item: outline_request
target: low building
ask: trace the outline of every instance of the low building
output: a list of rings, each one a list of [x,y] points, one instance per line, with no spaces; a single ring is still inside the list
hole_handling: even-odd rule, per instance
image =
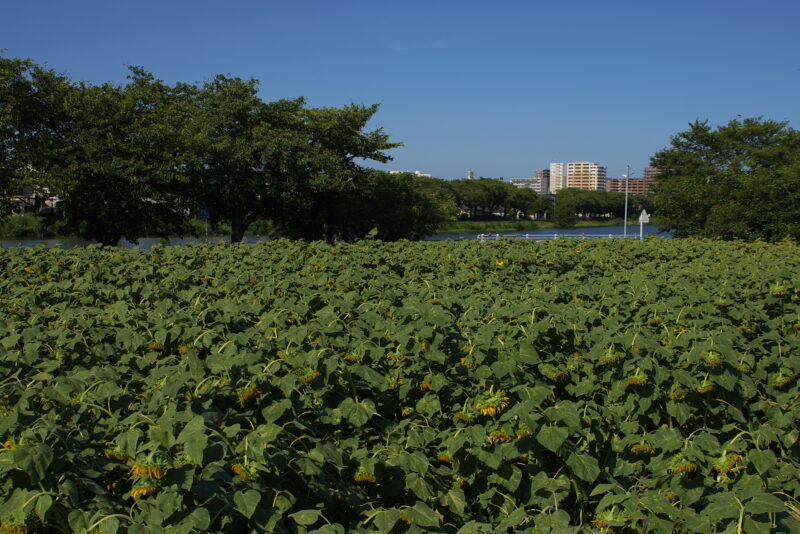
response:
[[[629,194],[648,194],[652,192],[652,180],[648,181],[644,178],[631,178],[627,180],[627,190]],[[620,192],[624,193],[626,189],[626,180],[622,178],[620,179],[607,179],[605,183],[605,190],[611,192]]]
[[[51,193],[48,187],[41,187],[23,186],[14,191],[10,198],[13,213],[21,214],[28,213],[54,213],[60,200],[59,197]]]
[[[532,177],[509,178],[509,182],[516,187],[521,188],[532,189],[541,195],[549,192],[549,181],[550,171],[547,169],[537,169],[534,172]]]
[[[420,171],[400,171],[394,170],[396,171],[389,171],[389,174],[406,174],[404,173],[412,174],[418,177],[422,177],[431,178],[432,176],[431,174],[423,173]]]

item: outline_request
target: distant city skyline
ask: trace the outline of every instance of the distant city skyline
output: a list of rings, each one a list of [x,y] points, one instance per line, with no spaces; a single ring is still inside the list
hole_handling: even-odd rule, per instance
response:
[[[696,119],[720,126],[737,117],[762,117],[800,126],[796,89],[800,84],[796,21],[800,19],[800,1],[711,0],[655,3],[626,0],[601,3],[583,0],[567,3],[508,1],[498,5],[475,0],[389,3],[354,0],[341,4],[318,0],[291,3],[244,0],[232,3],[143,0],[133,3],[86,0],[79,3],[41,0],[34,2],[9,2],[0,19],[0,48],[7,57],[27,58],[89,83],[125,83],[128,66],[140,66],[167,82],[201,82],[219,74],[260,79],[260,95],[266,100],[304,96],[311,107],[380,103],[380,108],[370,124],[405,146],[388,151],[394,161],[368,164],[382,170],[416,169],[440,178],[457,179],[473,169],[476,176],[519,177],[553,161],[595,161],[607,166],[607,177],[620,177],[628,164],[639,176],[654,154]]]
[[[545,178],[542,172],[547,172],[546,176],[549,181],[550,175],[550,169],[544,169],[542,168],[534,169],[526,175],[506,176],[502,176],[494,174],[479,174],[471,169],[464,171],[461,176],[449,177],[437,176],[434,174],[417,169],[413,170],[402,169],[396,169],[390,168],[392,163],[388,163],[385,170],[391,174],[408,173],[423,177],[430,177],[448,180],[471,179],[485,178],[500,179],[507,181],[514,179],[522,178],[526,179],[536,177],[539,172],[539,179]],[[642,177],[647,173],[647,169],[652,169],[652,167],[647,166],[641,169],[635,169],[630,166],[630,178]],[[624,179],[625,174],[623,173],[618,176],[606,176],[607,179]]]

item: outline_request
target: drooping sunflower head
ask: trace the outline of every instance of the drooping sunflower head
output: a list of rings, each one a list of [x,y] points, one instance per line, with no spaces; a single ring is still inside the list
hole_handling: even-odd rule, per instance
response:
[[[697,470],[699,466],[695,463],[689,460],[679,453],[671,459],[667,466],[667,470],[671,475],[683,476]]]
[[[231,472],[240,477],[242,480],[247,481],[251,480],[256,477],[257,473],[254,469],[244,464],[240,463],[233,463],[230,467]]]
[[[714,467],[720,475],[725,476],[740,462],[745,459],[743,456],[737,453],[724,453],[713,463]]]
[[[481,415],[489,415],[493,416],[502,412],[509,404],[510,399],[509,398],[502,389],[494,391],[491,390],[482,394],[476,402],[475,407]]]
[[[133,499],[137,499],[141,497],[145,497],[154,494],[158,492],[158,488],[155,486],[151,486],[139,486],[132,489],[130,495]]]
[[[249,386],[244,388],[240,388],[238,392],[239,403],[242,408],[247,404],[262,394],[258,389]]]
[[[503,428],[498,426],[489,432],[487,436],[489,440],[495,443],[504,443],[509,442],[514,440],[514,436],[511,435],[507,432]]]
[[[646,443],[641,443],[630,447],[630,451],[637,454],[642,454],[653,455],[657,452],[653,447]]]
[[[353,479],[355,482],[364,483],[377,484],[378,482],[377,477],[372,473],[364,469],[359,469],[359,471],[354,475]]]

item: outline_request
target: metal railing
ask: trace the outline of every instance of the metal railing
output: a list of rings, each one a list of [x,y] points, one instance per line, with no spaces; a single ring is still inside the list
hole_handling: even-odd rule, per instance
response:
[[[478,241],[494,241],[502,239],[518,239],[539,241],[560,239],[596,239],[600,238],[611,239],[641,239],[641,235],[628,235],[627,237],[620,234],[556,234],[558,233],[550,234],[488,234],[477,234]]]

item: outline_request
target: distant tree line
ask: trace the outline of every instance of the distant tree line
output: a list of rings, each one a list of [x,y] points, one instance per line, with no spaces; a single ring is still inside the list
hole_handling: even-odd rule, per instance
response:
[[[555,199],[553,211],[553,219],[558,227],[567,228],[574,226],[579,219],[625,218],[625,194],[617,192],[597,191],[591,191],[567,188],[559,191]],[[628,194],[628,218],[637,217],[643,209],[652,214],[653,210],[652,198],[648,195],[638,195]]]
[[[625,194],[621,193],[592,190],[562,189],[555,195],[541,195],[529,188],[518,188],[509,183],[489,178],[465,179],[448,182],[441,185],[459,208],[462,219],[490,219],[494,217],[521,219],[532,218],[542,220],[551,220],[558,226],[564,228],[572,227],[580,219],[598,220],[624,217],[625,207]],[[653,207],[649,197],[645,195],[629,195],[628,210],[629,216],[645,209],[652,212]]]
[[[29,61],[0,56],[0,196],[2,216],[10,212],[9,199],[21,186],[46,187],[63,200],[61,211],[75,234],[106,244],[115,244],[122,238],[133,240],[146,235],[182,235],[201,206],[207,206],[213,221],[224,220],[231,225],[231,242],[241,241],[250,224],[268,218],[286,234],[309,239],[351,239],[370,234],[383,239],[413,238],[430,233],[454,215],[455,206],[437,188],[411,175],[393,175],[362,166],[363,161],[389,162],[386,151],[401,144],[391,142],[382,129],[365,130],[378,106],[349,105],[338,108],[309,108],[302,98],[265,102],[258,94],[258,81],[218,75],[208,82],[166,84],[139,67],[131,68],[126,85],[83,83]]]

